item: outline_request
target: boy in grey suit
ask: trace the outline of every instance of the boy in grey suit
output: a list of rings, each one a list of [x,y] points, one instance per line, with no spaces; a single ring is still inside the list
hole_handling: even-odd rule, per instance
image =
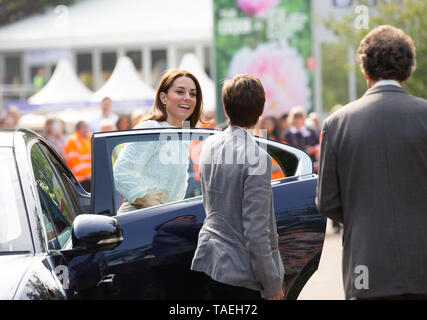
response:
[[[209,289],[208,296],[214,299],[283,299],[282,285],[284,270],[278,249],[278,242],[271,185],[271,159],[265,150],[258,146],[246,129],[254,127],[263,111],[265,100],[265,94],[261,83],[257,78],[247,75],[242,75],[225,82],[222,93],[224,109],[229,121],[229,126],[224,132],[209,137],[204,143],[200,158],[200,173],[204,205],[207,217],[199,234],[198,246],[194,256],[191,269],[206,274]]]

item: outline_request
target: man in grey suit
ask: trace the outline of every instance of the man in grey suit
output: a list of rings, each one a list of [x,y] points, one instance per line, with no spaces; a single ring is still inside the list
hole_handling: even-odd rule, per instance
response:
[[[318,185],[316,202],[320,212],[335,221],[342,222],[344,226],[343,243],[343,276],[346,298],[369,299],[427,299],[427,186],[427,101],[410,95],[401,87],[415,69],[415,49],[412,39],[401,30],[390,26],[381,26],[371,31],[362,41],[357,51],[357,59],[366,77],[368,90],[363,97],[343,107],[327,119],[323,125]]]
[[[265,150],[259,147],[247,130],[255,125],[264,109],[265,95],[261,82],[257,78],[243,74],[225,82],[222,94],[224,109],[229,121],[229,127],[221,133],[212,136],[205,140],[200,157],[200,175],[206,218],[199,234],[198,246],[190,269],[205,273],[208,291],[207,296],[213,299],[283,299],[282,283],[284,274],[284,269],[278,248],[278,240],[271,184],[271,159]]]

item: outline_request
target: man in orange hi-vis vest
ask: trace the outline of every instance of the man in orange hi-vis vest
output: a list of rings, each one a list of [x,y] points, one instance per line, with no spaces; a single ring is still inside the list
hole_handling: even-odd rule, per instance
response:
[[[90,192],[91,184],[91,136],[88,130],[88,126],[85,121],[79,121],[76,125],[75,132],[68,137],[64,149],[64,157],[69,168],[86,191]]]

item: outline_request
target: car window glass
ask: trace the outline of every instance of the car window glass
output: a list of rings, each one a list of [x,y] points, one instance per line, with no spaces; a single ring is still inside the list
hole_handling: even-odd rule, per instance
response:
[[[63,188],[50,164],[40,149],[38,145],[34,145],[31,150],[31,158],[39,196],[41,203],[48,240],[49,249],[62,249],[71,236],[71,226],[75,216],[73,209],[69,204],[69,200],[64,193]]]
[[[268,152],[272,159],[272,180],[280,179],[287,177],[291,177],[295,175],[298,165],[298,158],[292,153],[275,146],[269,145],[268,148]]]
[[[0,166],[2,169],[0,189],[0,204],[1,208],[0,215],[0,253],[16,251],[32,251],[32,245],[29,227],[25,209],[14,159],[14,155],[11,148],[0,148]]]
[[[68,173],[64,168],[58,161],[57,159],[52,153],[45,145],[41,144],[38,146],[40,146],[44,154],[47,156],[55,170],[62,183],[64,187],[64,191],[67,195],[68,200],[73,198],[70,195],[73,189],[72,184],[73,186],[73,183],[70,178]],[[73,209],[69,211],[73,214],[73,221],[75,217],[75,214],[77,211],[75,207],[71,201],[70,203],[69,203],[72,208]]]
[[[199,171],[199,160],[203,142],[209,135],[205,133],[181,134],[161,135],[151,134],[117,137],[112,138],[108,144],[111,157],[111,168],[114,191],[115,212],[119,214],[194,197],[201,196],[201,189]],[[294,176],[299,160],[290,152],[285,151],[278,147],[268,146],[268,151],[273,160],[272,173],[272,180]],[[136,199],[147,197],[142,202]]]
[[[200,180],[197,172],[198,168],[197,163],[191,159],[198,160],[196,149],[201,149],[197,141],[191,141],[190,137],[182,137],[176,133],[171,135],[160,137],[156,135],[145,136],[144,140],[119,144],[112,146],[111,155],[111,160],[116,199],[116,210],[119,214],[163,204],[201,195]]]

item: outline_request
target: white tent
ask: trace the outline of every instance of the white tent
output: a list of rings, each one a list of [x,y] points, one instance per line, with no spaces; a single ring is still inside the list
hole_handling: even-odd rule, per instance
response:
[[[203,111],[209,111],[214,112],[216,108],[216,92],[215,83],[209,77],[205,72],[197,58],[194,54],[184,54],[179,69],[188,71],[192,73],[198,80],[202,89],[203,100],[204,104]]]
[[[91,101],[96,102],[100,102],[105,97],[109,97],[113,102],[118,101],[138,101],[143,104],[145,100],[150,106],[155,97],[155,91],[141,79],[134,65],[129,57],[124,56],[119,58],[115,67],[108,81],[97,91],[91,96]]]
[[[52,76],[46,85],[38,92],[29,98],[28,103],[36,105],[68,104],[77,103],[85,103],[89,102],[92,93],[78,78],[73,69],[71,62],[66,59],[62,59],[58,63]]]

